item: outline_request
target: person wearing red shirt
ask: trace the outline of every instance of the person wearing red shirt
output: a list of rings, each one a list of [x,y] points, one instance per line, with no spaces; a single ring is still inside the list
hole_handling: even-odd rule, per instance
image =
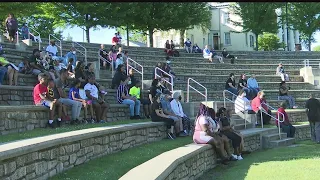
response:
[[[257,114],[257,118],[261,125],[261,110],[266,113],[262,113],[263,123],[264,124],[270,124],[270,119],[272,118],[268,115],[271,115],[271,111],[268,108],[267,103],[265,97],[265,93],[263,91],[259,91],[256,97],[252,100],[251,104],[252,110],[256,112]],[[266,114],[267,112],[269,114]]]
[[[44,106],[49,108],[50,109],[48,125],[49,127],[54,128],[53,123],[55,108],[55,99],[54,101],[50,101],[48,97],[47,98],[48,90],[46,85],[47,81],[47,77],[45,74],[41,73],[38,76],[38,78],[39,84],[36,85],[33,90],[33,96],[34,102],[36,106]]]
[[[119,42],[119,40],[117,36],[117,33],[115,33],[115,35],[112,39],[112,44],[117,46]]]
[[[287,105],[285,100],[284,102],[281,103],[280,107],[277,112],[276,116],[277,120],[275,122],[277,127],[278,125],[278,120],[280,120],[280,128],[282,128],[282,131],[286,133],[287,133],[287,137],[289,137],[293,138],[295,134],[295,128],[290,122],[287,113],[285,111]]]

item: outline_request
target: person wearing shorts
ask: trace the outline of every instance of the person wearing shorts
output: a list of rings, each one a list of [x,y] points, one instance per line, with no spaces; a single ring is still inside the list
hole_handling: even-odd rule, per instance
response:
[[[33,92],[33,96],[34,102],[36,106],[44,106],[50,109],[48,125],[49,127],[54,128],[53,121],[54,118],[55,104],[56,101],[50,101],[50,100],[47,96],[48,92],[46,84],[47,82],[47,77],[45,74],[41,73],[38,75],[38,79],[39,83],[34,87]]]

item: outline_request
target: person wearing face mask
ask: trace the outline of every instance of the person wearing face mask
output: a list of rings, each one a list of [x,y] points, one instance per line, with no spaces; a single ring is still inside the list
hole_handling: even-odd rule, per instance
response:
[[[152,104],[153,102],[153,100],[156,95],[159,94],[161,95],[164,91],[165,89],[162,84],[160,79],[154,79],[151,84],[151,86],[149,90],[149,99]]]
[[[180,93],[179,92],[175,92],[173,95],[173,99],[170,103],[172,109],[174,113],[178,116],[182,118],[184,132],[189,135],[191,135],[191,131],[190,133],[191,127],[190,120],[188,116],[184,113],[181,103],[182,98]]]
[[[263,91],[259,91],[256,97],[252,100],[251,104],[252,110],[256,112],[257,114],[258,124],[260,123],[261,125],[261,112],[262,114],[263,124],[270,124],[270,120],[271,118],[270,116],[266,114],[267,113],[270,114],[271,116],[271,112],[268,108],[267,103],[265,97],[265,93]]]
[[[256,122],[256,117],[255,113],[250,105],[250,101],[244,96],[246,96],[246,92],[242,88],[239,92],[239,94],[236,99],[234,105],[235,103],[235,113],[245,120],[249,120],[252,124],[253,128],[255,128]]]
[[[68,59],[72,58],[74,60],[72,66],[74,67],[76,66],[77,58],[76,53],[76,49],[73,47],[72,46],[70,50],[65,56],[64,63],[67,67],[68,61]]]
[[[128,74],[130,78],[131,82],[129,82],[128,87],[130,88],[134,86],[134,83],[135,85],[137,81],[135,77],[134,76],[133,69],[129,69],[129,74]]]
[[[115,69],[117,69],[117,68],[120,64],[124,64],[122,57],[122,55],[121,54],[117,54],[117,58],[115,62]]]
[[[117,100],[119,104],[124,104],[129,105],[130,111],[130,119],[141,119],[140,114],[140,106],[141,102],[135,97],[130,96],[129,93],[127,85],[130,80],[130,77],[128,77],[124,80],[121,80],[121,84],[119,86],[117,90]]]

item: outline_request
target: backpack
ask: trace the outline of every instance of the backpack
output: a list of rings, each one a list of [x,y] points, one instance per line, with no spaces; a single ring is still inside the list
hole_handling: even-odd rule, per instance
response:
[[[9,30],[17,30],[18,28],[18,23],[16,19],[12,18],[11,18],[7,20],[7,26]]]

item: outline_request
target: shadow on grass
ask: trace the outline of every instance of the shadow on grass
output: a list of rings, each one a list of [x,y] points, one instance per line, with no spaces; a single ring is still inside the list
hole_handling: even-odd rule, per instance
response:
[[[254,175],[251,174],[250,178],[247,177],[250,168],[255,167],[264,163],[269,163],[277,166],[275,167],[269,167],[265,169],[258,169],[261,171],[269,171],[274,174],[278,172],[283,169],[280,167],[285,167],[287,163],[280,163],[274,161],[290,162],[292,160],[298,160],[309,159],[320,158],[320,150],[319,152],[320,145],[310,141],[301,141],[292,146],[257,151],[245,156],[244,155],[244,160],[240,161],[233,162],[226,166],[220,165],[213,169],[206,172],[199,180],[239,180],[248,179],[252,179],[252,175],[256,179],[269,179],[266,177],[262,177],[258,175],[260,174]],[[278,180],[283,179],[293,179],[296,177],[290,177],[290,172],[286,172],[288,176],[284,177],[279,177]],[[303,164],[299,164],[296,168],[305,168]],[[307,175],[312,177],[312,175]]]

